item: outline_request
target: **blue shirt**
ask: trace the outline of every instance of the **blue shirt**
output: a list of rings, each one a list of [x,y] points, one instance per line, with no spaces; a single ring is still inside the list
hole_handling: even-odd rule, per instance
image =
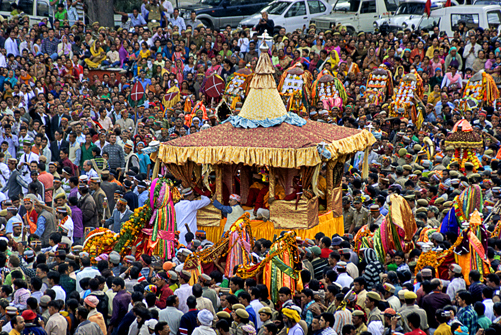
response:
[[[248,312],[249,316],[249,320],[253,322],[255,326],[257,324],[256,315],[254,310],[251,305],[249,305],[244,309]]]
[[[141,153],[138,153],[137,155],[139,159],[140,173],[147,173],[148,165],[152,163],[151,162],[149,155]]]
[[[138,206],[141,207],[143,206],[148,199],[149,194],[150,193],[146,190],[139,195],[138,200]]]
[[[133,14],[130,14],[128,15],[131,20],[131,23],[133,27],[137,26],[146,25],[146,22],[141,14],[138,14],[136,18]]]
[[[37,228],[35,232],[36,235],[38,236],[42,236],[43,232],[44,234],[46,221],[45,217],[39,215],[37,221]]]
[[[8,220],[6,226],[6,233],[13,233],[13,223],[20,222],[22,222],[15,216],[14,216]],[[41,236],[40,234],[39,236]]]
[[[179,28],[179,32],[183,31],[181,30],[186,30],[186,27],[184,19],[182,17],[178,16],[176,20],[174,17],[173,17],[169,19],[169,22],[173,25],[171,26],[176,26]]]

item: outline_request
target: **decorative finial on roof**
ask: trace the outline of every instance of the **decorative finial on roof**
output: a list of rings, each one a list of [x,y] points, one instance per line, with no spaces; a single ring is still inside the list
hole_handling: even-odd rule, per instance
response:
[[[267,43],[268,41],[272,41],[272,37],[267,33],[267,30],[265,30],[262,35],[258,36],[259,37],[257,38],[262,40],[262,42],[259,48],[259,49],[263,51],[267,51],[269,48]]]

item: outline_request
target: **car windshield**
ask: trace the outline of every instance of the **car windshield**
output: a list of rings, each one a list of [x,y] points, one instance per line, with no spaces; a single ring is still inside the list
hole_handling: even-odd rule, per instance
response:
[[[216,6],[220,4],[222,0],[201,0],[200,3],[206,5],[212,6]]]
[[[425,3],[404,3],[399,6],[397,10],[396,15],[411,15],[409,14],[421,15],[424,13],[425,5]]]
[[[338,0],[333,9],[333,11],[344,11],[357,12],[359,7],[360,1],[358,0],[349,1],[343,0]]]
[[[281,1],[277,1],[272,3],[271,3],[266,10],[270,15],[282,15],[289,6],[291,3],[292,2]]]
[[[429,31],[434,30],[432,29],[436,26],[439,26],[440,21],[440,17],[429,17],[429,18],[424,15],[419,25],[418,29],[425,29]]]
[[[501,2],[501,1],[487,0],[479,0],[474,2],[475,5],[499,5]]]

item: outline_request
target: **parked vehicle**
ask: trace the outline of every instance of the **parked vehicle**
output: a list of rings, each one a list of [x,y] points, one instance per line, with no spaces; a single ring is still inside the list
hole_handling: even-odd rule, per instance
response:
[[[274,21],[275,29],[274,33],[278,32],[281,28],[285,28],[288,32],[296,30],[298,28],[302,29],[304,26],[308,27],[312,19],[322,15],[329,14],[333,7],[325,0],[279,0],[273,2],[258,13],[247,18],[241,21],[239,26],[243,28],[247,27],[252,28],[256,26],[261,18],[261,12],[266,11],[271,19]],[[273,33],[269,31],[270,35]]]
[[[257,12],[270,3],[270,0],[201,0],[200,2],[193,4],[181,6],[179,8],[180,14],[183,18],[188,19],[192,11],[195,11],[199,20],[207,27],[218,30],[223,29],[228,25],[232,27],[237,27],[240,21],[246,17]]]
[[[423,16],[419,25],[419,29],[431,30],[436,26],[438,26],[440,30],[446,32],[448,37],[453,37],[454,31],[458,29],[459,22],[463,22],[466,28],[465,31],[478,28],[489,29],[494,26],[499,31],[501,20],[501,6],[497,5],[472,5],[470,6],[458,6],[438,9],[434,11],[432,11],[430,17]]]
[[[326,15],[320,16],[311,21],[315,23],[318,30],[330,30],[339,24],[344,25],[350,34],[354,34],[356,32],[370,32],[374,31],[374,20],[389,17],[398,9],[398,0],[338,0],[334,6],[330,14]]]
[[[49,17],[49,0],[4,0],[0,2],[0,14],[5,18],[11,17],[11,11],[12,13],[11,4],[16,3],[22,12],[29,17],[30,21],[30,25],[37,24],[42,21],[42,19]]]
[[[425,11],[426,0],[410,0],[401,2],[394,16],[379,19],[374,22],[374,28],[375,32],[379,32],[386,34],[390,32],[395,32],[407,28],[415,29],[418,25]],[[444,7],[447,0],[433,0],[431,3],[431,10],[435,10]],[[460,4],[456,1],[451,1],[452,6],[457,6]]]

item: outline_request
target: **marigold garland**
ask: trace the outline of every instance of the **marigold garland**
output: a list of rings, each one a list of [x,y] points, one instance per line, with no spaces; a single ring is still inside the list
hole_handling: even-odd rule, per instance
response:
[[[450,248],[439,253],[432,250],[428,252],[421,254],[417,262],[415,269],[415,274],[422,270],[425,266],[433,266],[438,274],[438,267],[440,267],[445,260],[446,257],[453,253],[455,248],[461,244],[464,236],[460,235],[454,244]]]

